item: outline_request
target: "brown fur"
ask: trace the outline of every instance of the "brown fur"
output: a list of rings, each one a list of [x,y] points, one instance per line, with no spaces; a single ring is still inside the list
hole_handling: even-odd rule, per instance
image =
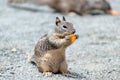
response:
[[[67,65],[65,55],[65,51],[68,46],[72,44],[69,37],[69,34],[71,34],[75,33],[75,29],[73,27],[72,23],[65,21],[65,19],[64,17],[62,22],[57,16],[56,21],[56,25],[53,31],[49,34],[43,36],[37,43],[35,47],[35,51],[34,49],[35,52],[31,59],[31,61],[35,63],[37,66],[39,71],[45,73],[56,73],[61,72],[59,73],[66,74],[67,72]],[[63,25],[67,27],[68,28],[64,28]]]
[[[34,3],[41,4],[45,4],[49,6],[57,11],[58,11],[64,14],[68,14],[70,12],[74,12],[81,15],[89,14],[90,13],[94,10],[98,10],[102,11],[107,14],[109,14],[109,12],[111,9],[111,7],[109,3],[105,0],[21,0],[22,3],[23,1],[26,2],[30,2],[30,1]],[[20,4],[20,0],[10,0],[11,2],[12,3],[19,1]]]

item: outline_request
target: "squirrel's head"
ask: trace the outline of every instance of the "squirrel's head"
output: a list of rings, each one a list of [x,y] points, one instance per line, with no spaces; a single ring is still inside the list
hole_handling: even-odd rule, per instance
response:
[[[55,24],[56,24],[55,28],[55,32],[61,34],[65,35],[74,34],[75,32],[75,30],[72,23],[66,21],[65,17],[63,15],[63,19],[61,21],[57,16],[56,19]]]

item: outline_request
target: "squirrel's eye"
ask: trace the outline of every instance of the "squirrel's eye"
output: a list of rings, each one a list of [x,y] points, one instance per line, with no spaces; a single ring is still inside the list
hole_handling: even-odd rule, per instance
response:
[[[67,28],[67,26],[63,25],[63,28]]]

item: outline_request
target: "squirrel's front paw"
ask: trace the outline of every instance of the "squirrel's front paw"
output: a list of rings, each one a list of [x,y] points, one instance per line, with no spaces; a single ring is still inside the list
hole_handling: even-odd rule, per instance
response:
[[[66,41],[67,40],[70,40],[70,36],[65,36]]]
[[[67,36],[65,36],[65,39],[70,41],[72,43],[77,39],[78,39],[79,36],[75,34],[71,34]]]
[[[76,34],[76,39],[80,38],[78,37],[80,36]]]

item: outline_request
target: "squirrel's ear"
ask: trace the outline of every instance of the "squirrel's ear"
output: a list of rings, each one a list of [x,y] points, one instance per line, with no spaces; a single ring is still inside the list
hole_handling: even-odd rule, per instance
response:
[[[66,21],[65,17],[63,15],[63,21]]]
[[[57,16],[56,19],[56,25],[58,26],[59,23],[61,23],[61,21]]]

